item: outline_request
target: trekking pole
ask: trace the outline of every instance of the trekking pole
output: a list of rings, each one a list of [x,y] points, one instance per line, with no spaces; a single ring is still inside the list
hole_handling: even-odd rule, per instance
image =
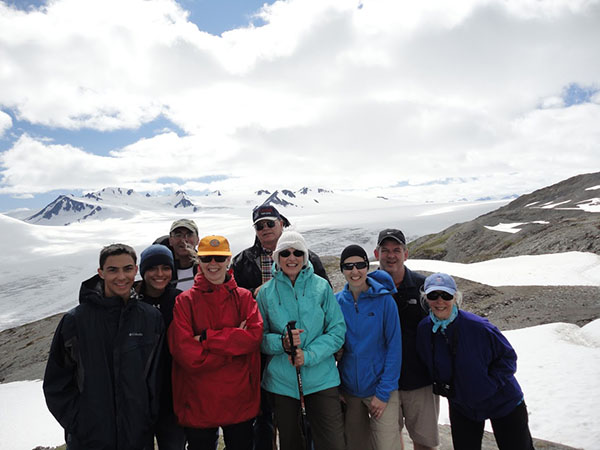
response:
[[[302,431],[305,438],[306,450],[312,450],[311,440],[309,433],[303,389],[300,367],[296,366],[296,372],[298,385],[301,413],[301,419]],[[293,336],[292,332],[295,328],[296,321],[291,321],[287,322],[286,328],[290,344],[291,357],[293,363],[295,360],[297,347],[293,345]]]

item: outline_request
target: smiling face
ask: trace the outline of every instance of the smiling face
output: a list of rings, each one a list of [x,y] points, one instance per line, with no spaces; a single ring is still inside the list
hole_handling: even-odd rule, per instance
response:
[[[282,256],[280,251],[278,263],[283,273],[288,276],[293,283],[302,269],[304,262],[304,256],[297,256],[293,253],[298,250],[292,248],[288,248],[287,251],[289,251],[289,256]],[[287,253],[286,250],[282,252]]]
[[[267,249],[274,250],[281,235],[283,231],[283,220],[274,220],[268,219],[266,220],[261,220],[255,224],[255,231],[258,238],[262,246]],[[274,227],[269,227],[267,224],[268,222],[272,223]],[[262,229],[257,229],[262,227]]]
[[[346,279],[351,290],[364,290],[369,289],[366,282],[367,278],[368,266],[363,269],[358,269],[354,267],[350,270],[343,269],[343,274]],[[358,263],[365,262],[363,258],[359,256],[350,256],[343,261],[344,264],[349,263]]]
[[[144,273],[144,279],[147,289],[151,295],[161,294],[165,289],[171,280],[172,276],[172,268],[168,265],[158,264],[160,265],[153,266],[147,269]]]
[[[443,300],[440,294],[435,300],[431,300],[427,299],[427,302],[431,310],[436,317],[441,320],[445,320],[449,318],[452,312],[453,306],[457,300],[455,296],[450,300]],[[433,291],[435,292],[439,294],[439,291]]]
[[[394,239],[390,238],[389,239],[385,239],[375,251],[375,256],[378,260],[381,268],[391,275],[396,284],[400,283],[403,279],[404,275],[404,263],[408,257],[408,251],[405,246]]]
[[[131,255],[125,253],[121,254],[108,256],[105,261],[103,267],[98,269],[98,274],[104,281],[104,293],[105,297],[111,297],[118,296],[125,300],[129,299],[132,286],[138,269]]]
[[[222,284],[225,280],[231,257],[232,256],[227,256],[224,262],[217,262],[214,257],[208,256],[203,256],[203,258],[210,258],[210,262],[204,262],[200,259],[199,267],[203,274],[206,279],[213,284]]]

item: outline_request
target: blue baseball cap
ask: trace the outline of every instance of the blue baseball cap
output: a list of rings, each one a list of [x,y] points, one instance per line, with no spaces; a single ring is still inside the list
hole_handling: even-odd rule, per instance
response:
[[[426,278],[424,284],[424,288],[425,294],[435,291],[443,291],[448,293],[454,296],[457,290],[457,286],[454,280],[450,275],[443,273],[434,273]]]

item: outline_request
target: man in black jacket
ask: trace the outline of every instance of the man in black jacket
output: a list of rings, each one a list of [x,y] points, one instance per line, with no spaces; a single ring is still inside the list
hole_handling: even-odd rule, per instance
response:
[[[160,312],[151,305],[139,301],[132,287],[137,270],[135,250],[123,244],[113,244],[101,249],[99,274],[82,283],[79,296],[80,304],[65,314],[57,327],[52,343],[44,377],[43,390],[49,410],[65,430],[67,450],[141,450],[152,441],[152,428],[158,414],[161,378],[160,363],[162,357],[164,326]]]
[[[272,278],[271,267],[273,262],[272,254],[282,233],[284,228],[290,226],[290,222],[272,205],[261,205],[253,210],[252,219],[256,235],[254,245],[244,250],[235,256],[232,263],[235,279],[238,285],[251,291],[255,297],[260,287]],[[254,450],[271,450],[275,447],[271,407],[266,400],[266,393],[261,388],[261,414],[256,418],[254,426]],[[309,249],[309,259],[313,266],[315,273],[329,282],[327,275],[322,263],[317,255]],[[262,355],[261,361],[264,369],[266,356]]]
[[[284,229],[290,225],[289,220],[279,213],[277,209],[270,205],[261,205],[253,210],[252,215],[253,224],[256,235],[254,245],[244,250],[235,256],[232,263],[235,278],[238,285],[250,290],[255,297],[260,286],[272,278],[271,267],[273,260],[271,256]],[[309,250],[309,258],[316,274],[329,281],[326,272],[320,259],[315,253]]]

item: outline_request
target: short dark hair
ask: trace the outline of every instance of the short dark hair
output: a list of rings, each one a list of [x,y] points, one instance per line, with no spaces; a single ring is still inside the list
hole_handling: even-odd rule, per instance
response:
[[[135,250],[131,246],[124,244],[117,243],[106,246],[101,250],[99,258],[99,265],[100,269],[103,269],[103,266],[109,256],[114,256],[123,254],[127,254],[131,256],[135,265],[137,262],[137,256]]]

